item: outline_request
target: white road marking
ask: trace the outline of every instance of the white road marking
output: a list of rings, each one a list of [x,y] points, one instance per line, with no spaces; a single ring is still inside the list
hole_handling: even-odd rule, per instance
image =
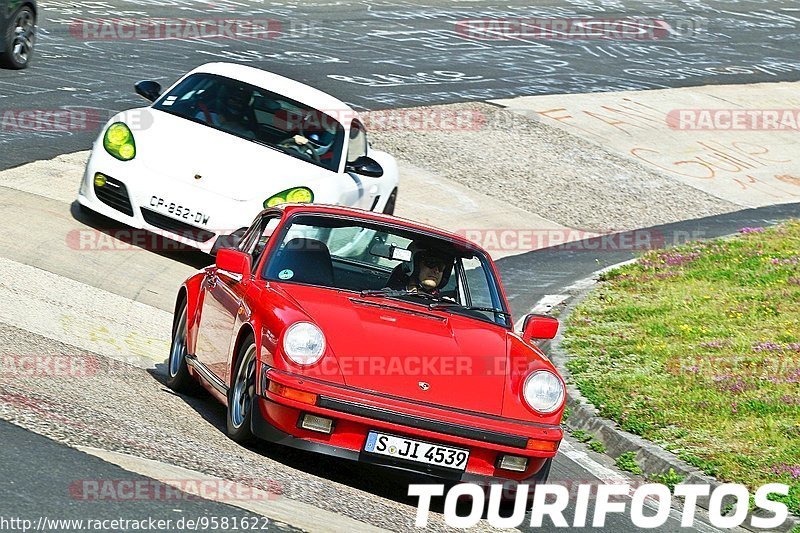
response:
[[[603,465],[592,459],[586,452],[579,450],[565,438],[560,445],[559,452],[577,464],[592,475],[598,478],[599,481],[605,484],[628,484],[632,486],[628,496],[631,496],[637,487],[633,480],[617,471]],[[693,530],[708,533],[715,533],[721,530],[696,519],[693,525]],[[657,510],[658,506],[657,502],[650,498],[645,498],[645,506],[652,510]],[[673,507],[670,511],[670,517],[680,522],[682,513]]]
[[[243,509],[310,532],[331,532],[340,533],[363,532],[382,532],[386,530],[279,495],[271,495],[265,491],[248,487],[243,483],[228,481],[178,466],[116,452],[81,446],[77,449],[127,470],[159,481],[189,493]],[[191,491],[191,481],[215,484],[224,487],[233,484],[236,488],[233,493],[248,496],[243,498],[229,497],[213,497],[213,490],[205,490]]]
[[[613,484],[623,484],[630,483],[631,479],[624,475],[595,461],[585,452],[577,449],[572,443],[565,439],[559,447],[559,451],[592,475],[596,477],[604,483]]]
[[[0,321],[54,340],[143,368],[150,368],[166,359],[170,344],[172,317],[168,312],[53,273],[0,257],[0,270],[5,274],[0,280]]]
[[[548,314],[552,308],[560,304],[568,299],[570,295],[564,294],[556,294],[554,295],[547,295],[540,299],[534,307],[530,311],[528,314]],[[526,315],[520,318],[515,325],[515,328],[518,332],[522,327]]]
[[[577,281],[561,290],[567,294],[544,295],[527,314],[522,316],[515,324],[515,330],[520,331],[525,318],[529,314],[535,314],[548,313],[554,307],[566,301],[576,293],[587,289],[597,283],[597,277],[604,273],[629,264],[635,263],[638,259],[633,259],[615,264],[596,271],[587,277]]]

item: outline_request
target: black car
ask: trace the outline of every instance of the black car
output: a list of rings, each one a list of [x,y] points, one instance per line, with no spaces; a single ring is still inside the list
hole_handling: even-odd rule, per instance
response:
[[[0,0],[0,67],[15,69],[22,69],[27,67],[30,61],[34,45],[37,16],[38,12],[35,0]]]

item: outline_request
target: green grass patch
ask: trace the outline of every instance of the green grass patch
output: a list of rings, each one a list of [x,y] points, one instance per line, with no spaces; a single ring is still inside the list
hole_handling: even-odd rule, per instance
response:
[[[626,452],[617,457],[616,462],[617,467],[621,469],[638,475],[643,473],[642,469],[638,464],[635,459],[635,452]]]
[[[588,445],[590,449],[598,453],[603,453],[606,451],[606,447],[603,443],[599,441],[594,440],[588,443]]]
[[[656,474],[648,476],[648,480],[653,482],[662,484],[668,486],[673,492],[675,485],[682,483],[685,477],[676,473],[671,467],[668,472],[661,474]]]
[[[576,441],[584,443],[592,440],[593,436],[583,430],[578,429],[571,431],[571,435]]]
[[[744,483],[753,489],[771,481],[791,485],[790,495],[782,499],[794,514],[800,513],[800,282],[800,221],[793,221],[765,230],[751,230],[735,237],[649,252],[637,262],[605,274],[602,283],[570,316],[565,334],[565,347],[572,355],[567,365],[577,386],[604,416],[617,422],[622,428],[656,442],[698,468],[726,482]]]

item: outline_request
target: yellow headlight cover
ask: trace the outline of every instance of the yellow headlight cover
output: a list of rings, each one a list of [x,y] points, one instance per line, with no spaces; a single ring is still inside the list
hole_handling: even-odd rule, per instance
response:
[[[119,160],[126,161],[133,159],[136,154],[135,143],[133,135],[131,131],[127,125],[121,122],[118,122],[113,124],[107,129],[103,139],[103,145],[108,153]]]
[[[265,201],[263,205],[266,208],[285,203],[311,203],[314,199],[313,191],[306,187],[295,187],[283,191],[271,197]]]
[[[292,203],[309,203],[313,201],[313,194],[310,189],[304,187],[292,189],[286,196],[287,202]]]

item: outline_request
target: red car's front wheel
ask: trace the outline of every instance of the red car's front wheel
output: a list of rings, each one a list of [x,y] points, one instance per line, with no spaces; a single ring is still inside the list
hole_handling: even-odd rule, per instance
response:
[[[243,342],[238,352],[236,367],[234,373],[234,379],[229,390],[228,397],[227,420],[227,434],[233,440],[240,443],[252,441],[254,437],[251,429],[253,409],[257,408],[255,401],[255,379],[257,359],[256,354],[256,345],[253,339],[249,338]]]

